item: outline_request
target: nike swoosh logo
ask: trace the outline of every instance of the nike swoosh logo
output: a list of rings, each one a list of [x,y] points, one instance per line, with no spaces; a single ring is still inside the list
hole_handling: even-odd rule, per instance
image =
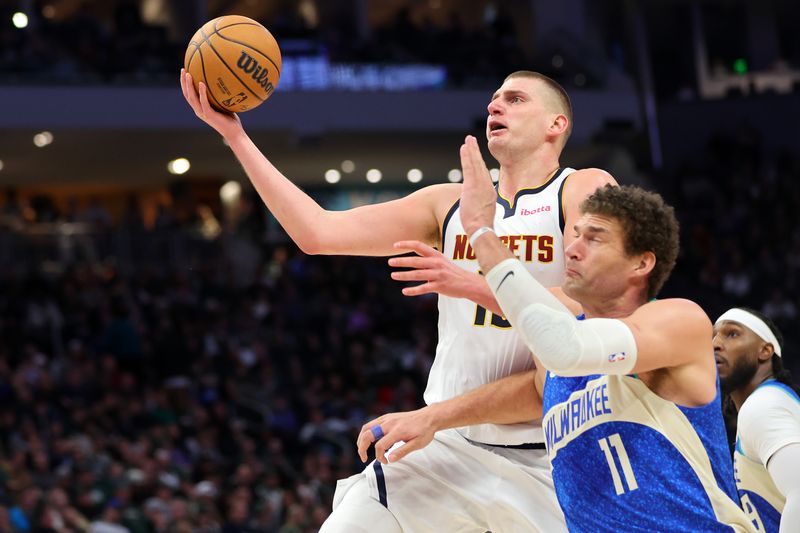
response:
[[[510,277],[512,277],[516,274],[515,273],[514,271],[508,271],[504,277],[503,277],[498,285],[496,290],[499,290],[504,281]]]

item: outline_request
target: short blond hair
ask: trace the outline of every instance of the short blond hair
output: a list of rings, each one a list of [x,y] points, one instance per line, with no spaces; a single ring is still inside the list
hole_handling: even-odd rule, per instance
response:
[[[544,85],[545,89],[552,98],[552,102],[556,105],[556,110],[566,116],[568,120],[568,126],[563,136],[563,142],[566,143],[572,133],[573,113],[571,102],[567,93],[561,85],[550,77],[534,71],[521,70],[513,72],[506,77],[504,81],[517,78],[526,78],[539,80]]]

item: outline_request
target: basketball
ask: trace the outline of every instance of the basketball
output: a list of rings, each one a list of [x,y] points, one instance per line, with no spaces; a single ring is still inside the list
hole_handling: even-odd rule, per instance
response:
[[[199,89],[199,82],[203,81],[207,87],[209,101],[214,108],[228,112],[243,112],[253,109],[265,101],[273,92],[278,83],[282,66],[281,54],[277,41],[266,28],[254,20],[243,16],[227,15],[212,20],[203,25],[193,36],[186,51],[184,64],[186,71],[191,74],[195,89]]]

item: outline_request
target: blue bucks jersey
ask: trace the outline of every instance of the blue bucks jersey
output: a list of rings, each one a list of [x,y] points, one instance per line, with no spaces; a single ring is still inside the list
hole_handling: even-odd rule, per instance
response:
[[[710,404],[695,408],[681,407],[656,395],[641,381],[631,376],[596,375],[581,377],[559,377],[548,372],[545,385],[543,425],[558,499],[571,532],[689,532],[752,531],[752,526],[737,504],[731,457],[727,446],[719,394]]]

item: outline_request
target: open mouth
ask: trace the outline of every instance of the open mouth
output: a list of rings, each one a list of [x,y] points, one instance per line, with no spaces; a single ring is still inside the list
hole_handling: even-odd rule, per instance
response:
[[[500,131],[504,131],[507,129],[505,125],[498,123],[490,123],[489,125],[489,129],[491,133],[500,132]]]

